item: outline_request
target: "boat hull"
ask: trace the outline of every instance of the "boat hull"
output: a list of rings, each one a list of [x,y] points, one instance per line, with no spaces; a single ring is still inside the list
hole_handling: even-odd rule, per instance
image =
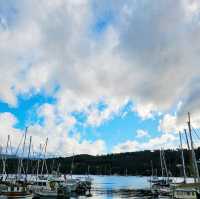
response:
[[[33,197],[33,195],[29,193],[14,192],[1,192],[0,194],[1,196],[5,196],[7,198],[21,198],[32,199]]]

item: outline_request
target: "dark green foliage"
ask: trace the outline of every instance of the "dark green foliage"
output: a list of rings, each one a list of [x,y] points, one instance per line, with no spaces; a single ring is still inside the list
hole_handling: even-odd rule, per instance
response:
[[[146,176],[151,175],[151,161],[153,162],[153,166],[157,171],[158,175],[161,175],[160,160],[160,150],[151,151],[147,150],[146,151],[132,152],[127,153],[111,154],[98,156],[84,155],[77,155],[74,157],[73,170],[73,174],[87,174],[87,173],[99,175],[111,175],[115,174],[122,175],[142,175]],[[61,157],[57,158],[46,159],[46,163],[47,167],[44,167],[44,173],[49,172],[49,174],[52,170],[57,171],[59,170],[60,172],[65,174],[70,173],[73,157]],[[180,167],[181,161],[181,154],[179,150],[165,150],[165,157],[167,164],[167,166],[173,176],[182,176],[182,168]],[[18,159],[8,159],[6,169],[7,173],[16,173],[17,171]],[[24,169],[25,167],[26,169],[27,161],[29,166],[28,173],[36,173],[37,169],[37,160],[23,160]],[[184,149],[184,153],[186,164],[187,174],[188,176],[192,174],[191,169],[191,165],[189,162],[190,156],[188,151]],[[196,151],[197,161],[200,157],[200,147]],[[40,160],[39,169],[41,173],[42,166],[42,160]],[[2,170],[2,162],[0,165],[1,172]],[[179,167],[176,166],[179,165]]]

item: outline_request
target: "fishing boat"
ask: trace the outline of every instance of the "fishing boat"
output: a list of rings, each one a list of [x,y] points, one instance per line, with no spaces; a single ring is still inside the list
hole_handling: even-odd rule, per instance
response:
[[[29,186],[29,190],[30,190],[34,193],[34,197],[61,197],[68,196],[71,191],[66,185],[64,181],[59,179],[49,179],[45,180],[46,179],[42,180],[38,180],[34,182]]]

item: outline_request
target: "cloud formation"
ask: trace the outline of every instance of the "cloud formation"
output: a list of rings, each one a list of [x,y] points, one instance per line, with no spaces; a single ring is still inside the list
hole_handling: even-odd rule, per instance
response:
[[[200,80],[199,54],[200,32],[199,18],[200,10],[198,0],[175,0],[161,1],[157,0],[149,1],[143,0],[129,1],[96,1],[92,2],[87,0],[53,1],[40,0],[32,1],[20,0],[16,2],[9,0],[2,0],[0,4],[0,99],[12,106],[17,106],[17,95],[33,95],[39,92],[44,92],[55,97],[56,101],[56,110],[71,126],[75,125],[71,116],[71,112],[84,112],[87,116],[87,125],[98,126],[120,112],[121,108],[129,101],[134,103],[134,109],[143,120],[163,112],[163,117],[160,123],[160,129],[165,132],[171,132],[184,123],[188,111],[192,112],[194,120],[200,120],[199,102]],[[94,144],[86,141],[79,145],[79,139],[65,137],[64,131],[69,131],[67,127],[55,120],[52,108],[49,107],[38,113],[44,115],[46,121],[44,130],[36,125],[29,128],[37,134],[38,129],[46,135],[49,129],[55,129],[51,136],[60,142],[64,136],[67,143],[73,143],[87,152],[84,146]],[[107,108],[101,111],[93,104],[97,104],[103,100],[107,104]],[[104,142],[96,140],[98,153],[104,150]],[[182,100],[182,105],[175,116],[170,112]],[[126,145],[137,146],[135,142],[130,144],[128,140]],[[106,19],[104,26],[99,22]],[[52,145],[52,149],[56,148]]]

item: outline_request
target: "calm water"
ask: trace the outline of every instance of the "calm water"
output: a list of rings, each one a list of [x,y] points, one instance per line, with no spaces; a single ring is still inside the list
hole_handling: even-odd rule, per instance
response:
[[[119,199],[123,198],[144,199],[152,199],[152,198],[149,194],[149,190],[145,193],[137,190],[148,190],[150,189],[150,185],[148,181],[148,177],[128,176],[92,176],[90,177],[94,180],[92,182],[92,186],[91,195],[85,196],[71,196],[70,199],[100,199]],[[179,182],[183,180],[180,178],[173,178],[174,182]],[[85,176],[74,176],[75,178],[83,177]],[[189,178],[187,181],[191,181]],[[168,198],[164,197],[166,198],[164,199],[170,199]]]
[[[72,198],[76,198],[83,199],[87,198],[98,199],[111,199],[130,198],[145,198],[143,199],[150,198],[151,197],[145,196],[138,196],[136,197],[136,193],[135,190],[138,189],[149,189],[149,184],[147,180],[149,178],[145,177],[127,176],[91,176],[93,179],[92,193],[91,191],[92,196],[88,197],[87,196],[71,197]]]

